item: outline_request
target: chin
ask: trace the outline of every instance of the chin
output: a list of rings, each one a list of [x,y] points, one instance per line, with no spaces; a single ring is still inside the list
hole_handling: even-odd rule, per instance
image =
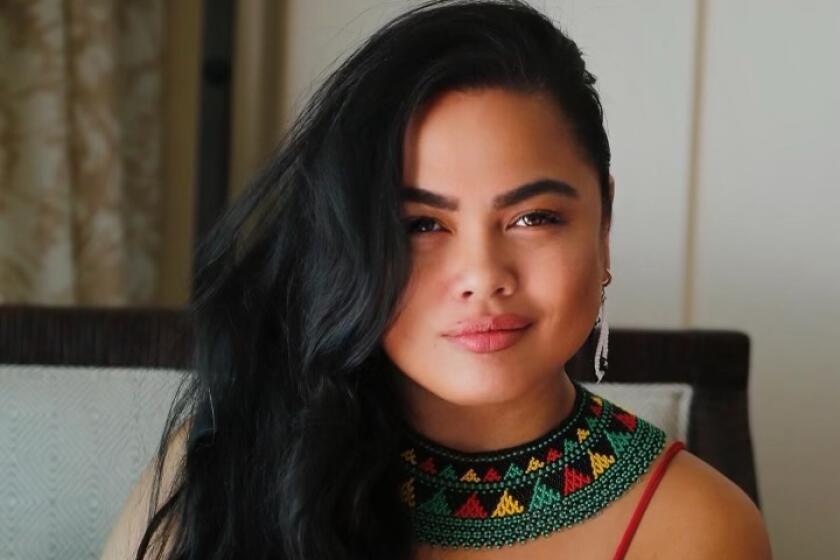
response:
[[[477,406],[498,404],[514,400],[526,392],[527,388],[522,386],[521,379],[509,379],[509,372],[503,376],[495,377],[492,373],[475,371],[468,374],[460,372],[456,379],[448,379],[449,383],[439,386],[439,390],[435,392],[438,397],[450,403],[462,406]]]

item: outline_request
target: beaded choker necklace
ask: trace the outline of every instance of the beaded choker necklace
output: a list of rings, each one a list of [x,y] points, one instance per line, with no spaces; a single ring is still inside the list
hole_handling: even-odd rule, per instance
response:
[[[663,449],[666,438],[664,431],[590,391],[575,381],[576,397],[572,412],[562,423],[534,441],[492,452],[462,452],[438,445],[405,425],[401,457],[400,499],[410,512],[416,541],[451,547],[498,547],[539,537],[577,523],[597,513],[616,499],[640,477]]]

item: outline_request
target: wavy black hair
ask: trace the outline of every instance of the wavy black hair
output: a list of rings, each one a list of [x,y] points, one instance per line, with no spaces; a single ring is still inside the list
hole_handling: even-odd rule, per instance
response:
[[[545,15],[522,1],[438,0],[413,6],[373,34],[334,71],[314,93],[270,159],[197,248],[199,266],[189,307],[194,333],[193,369],[172,406],[160,444],[149,522],[136,558],[146,558],[152,540],[167,543],[168,559],[408,559],[412,543],[410,522],[398,499],[396,461],[401,403],[393,382],[398,373],[380,345],[410,272],[409,244],[400,212],[403,137],[409,118],[439,92],[498,86],[519,92],[549,94],[571,126],[582,157],[594,167],[600,182],[603,222],[611,222],[609,183],[610,151],[599,97],[578,47]],[[158,509],[162,465],[168,440],[183,420],[194,417],[173,489]]]

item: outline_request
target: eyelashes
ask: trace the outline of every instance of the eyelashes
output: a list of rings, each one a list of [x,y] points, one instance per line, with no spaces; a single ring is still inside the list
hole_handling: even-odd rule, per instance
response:
[[[556,225],[565,223],[561,216],[553,212],[539,210],[541,211],[534,211],[523,214],[516,219],[514,223],[518,222],[521,220],[535,216],[538,216],[541,223],[531,225],[528,227],[535,227],[541,225]],[[531,222],[531,219],[527,220]]]
[[[422,231],[418,230],[419,224],[434,224],[437,222],[433,219],[428,217],[419,217],[417,218],[409,219],[405,220],[406,231],[408,234],[427,233],[431,233],[434,231]]]
[[[558,214],[552,211],[540,210],[523,213],[513,221],[513,224],[524,223],[524,228],[530,228],[561,225],[566,221]],[[405,220],[406,233],[411,234],[423,234],[434,233],[444,231],[443,229],[425,229],[439,224],[435,219],[427,216],[412,217]]]

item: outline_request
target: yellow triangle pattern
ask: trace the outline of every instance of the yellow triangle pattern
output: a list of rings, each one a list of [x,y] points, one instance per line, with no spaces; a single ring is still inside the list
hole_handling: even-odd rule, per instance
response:
[[[579,442],[579,443],[583,441],[588,436],[590,432],[587,430],[582,428],[578,428],[577,430],[577,434]]]
[[[532,456],[526,469],[526,473],[536,470],[544,466],[544,463]]]
[[[591,399],[599,405],[602,405],[603,403],[603,402],[602,398],[594,395],[592,395]]]
[[[400,498],[402,502],[408,505],[413,508],[415,504],[414,477],[412,477],[401,485],[400,492]]]
[[[615,463],[616,458],[612,455],[606,455],[592,452],[591,450],[587,450],[594,475],[596,479],[612,464]]]
[[[471,467],[460,479],[461,481],[476,482],[482,481],[475,471]]]
[[[408,462],[412,464],[416,464],[416,458],[415,451],[413,448],[405,451],[401,454],[401,457]]]
[[[503,517],[524,512],[524,507],[512,496],[509,494],[507,489],[505,489],[491,516],[492,517]]]

